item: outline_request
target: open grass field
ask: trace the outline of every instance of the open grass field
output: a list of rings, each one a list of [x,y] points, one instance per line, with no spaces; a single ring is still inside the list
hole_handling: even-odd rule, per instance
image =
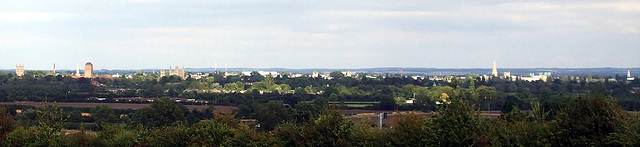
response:
[[[92,108],[103,105],[106,105],[111,108],[116,109],[131,109],[135,110],[150,106],[150,104],[144,104],[122,103],[87,103],[65,102],[56,102],[55,105],[59,107],[71,107],[88,108]],[[44,102],[21,101],[14,102],[0,102],[0,105],[22,105],[38,107],[44,105]],[[216,112],[224,112],[233,110],[238,108],[234,106],[214,106]],[[211,105],[184,105],[190,110],[196,109],[200,111],[207,109]],[[47,102],[47,105],[52,105],[54,102]]]

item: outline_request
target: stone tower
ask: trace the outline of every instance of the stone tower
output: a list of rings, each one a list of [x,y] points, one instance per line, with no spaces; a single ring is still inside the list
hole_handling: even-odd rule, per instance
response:
[[[24,65],[19,64],[17,65],[16,66],[16,74],[19,78],[20,77],[24,75]]]
[[[90,78],[93,77],[93,66],[91,62],[87,62],[85,65],[84,77],[86,78]]]

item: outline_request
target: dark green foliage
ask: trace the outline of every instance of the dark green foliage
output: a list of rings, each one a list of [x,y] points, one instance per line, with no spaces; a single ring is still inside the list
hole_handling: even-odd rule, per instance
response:
[[[373,97],[376,99],[379,99],[380,101],[380,103],[378,105],[378,109],[383,110],[395,110],[397,106],[397,104],[395,100],[391,95],[377,94]]]
[[[151,103],[151,107],[146,107],[141,109],[136,112],[136,117],[133,118],[135,124],[141,124],[145,126],[152,127],[157,127],[168,126],[187,122],[183,110],[180,108],[168,98],[162,98],[158,100]]]
[[[36,142],[37,138],[36,133],[37,130],[34,128],[25,128],[19,127],[8,134],[5,140],[2,144],[4,146],[27,146],[31,145]],[[41,145],[39,146],[43,146],[45,145]]]
[[[208,120],[210,121],[201,121],[197,123],[191,127],[191,134],[189,137],[189,145],[208,146],[221,146],[229,141],[233,136],[233,132],[231,128],[224,124]]]
[[[119,121],[119,116],[115,114],[114,110],[105,105],[101,106],[99,106],[91,110],[92,117],[96,120],[93,122],[99,126],[100,126],[104,123],[115,123]]]
[[[98,133],[97,138],[99,139],[97,142],[98,146],[133,146],[141,143],[142,137],[137,135],[140,134],[144,134],[145,130],[131,130],[120,127],[109,125],[105,125],[102,130]]]
[[[529,115],[522,113],[516,105],[510,112],[504,114],[499,118],[495,120],[490,120],[491,124],[488,126],[491,128],[488,133],[489,141],[491,146],[552,146],[548,143],[548,139],[544,137],[548,134],[549,130],[550,131],[548,127],[541,122],[532,121]]]
[[[43,100],[86,101],[86,97],[103,97],[166,96],[195,98],[205,100],[215,104],[238,105],[237,113],[213,113],[213,108],[204,112],[190,111],[166,98],[153,102],[151,106],[138,110],[118,111],[103,106],[91,110],[93,117],[81,117],[79,113],[90,111],[82,109],[60,109],[56,107],[24,108],[21,114],[15,114],[15,107],[8,111],[16,117],[8,114],[1,116],[0,126],[17,126],[6,128],[3,146],[640,146],[640,124],[638,116],[632,118],[616,104],[630,110],[636,110],[639,93],[632,93],[633,87],[639,87],[638,83],[606,82],[600,84],[574,80],[555,79],[551,82],[529,82],[479,78],[453,79],[449,84],[442,81],[415,80],[392,75],[385,78],[336,78],[332,80],[304,77],[294,78],[278,77],[274,78],[253,74],[251,79],[217,74],[197,80],[190,78],[184,80],[178,77],[156,77],[137,74],[131,79],[122,78],[108,79],[73,79],[65,77],[42,76],[19,79],[0,75],[0,100]],[[328,99],[336,101],[380,101],[370,109],[436,111],[435,101],[443,102],[430,119],[412,114],[404,115],[391,127],[379,129],[369,120],[353,123],[334,111],[322,112],[329,107]],[[244,93],[204,93],[199,90],[224,86],[228,89],[241,90],[258,88],[242,82],[262,83],[262,89],[269,91],[282,84],[278,92],[262,93],[258,90]],[[127,92],[109,93],[102,87],[90,86],[90,81],[97,81],[114,87],[125,88]],[[496,119],[480,118],[476,110],[502,110],[502,115]],[[238,118],[257,119],[258,128],[251,122],[243,125]],[[595,87],[602,87],[605,96],[597,94],[587,95]],[[83,130],[84,125],[103,129],[96,132]],[[414,104],[396,103],[403,99],[416,99]],[[68,129],[80,128],[80,132],[61,131],[62,126]],[[296,87],[295,93],[288,93],[287,86]],[[120,121],[118,114],[129,114]],[[432,86],[434,82],[445,86],[421,87]],[[22,127],[15,125],[4,125],[19,122]],[[196,89],[197,93],[186,89]],[[41,73],[31,72],[35,76]]]
[[[60,133],[63,127],[63,122],[66,120],[63,117],[61,108],[56,107],[54,102],[54,105],[46,105],[39,107],[37,113],[37,117],[38,125],[35,127],[37,128],[36,135],[36,140],[32,145],[39,146],[62,146],[62,139]]]
[[[172,147],[187,146],[190,140],[190,132],[189,128],[186,127],[182,125],[179,125],[175,126],[165,126],[151,131],[151,136],[149,139],[149,146],[160,147]]]
[[[301,131],[302,133],[302,128],[294,123],[290,122],[287,122],[282,124],[277,127],[272,131],[271,132],[276,138],[278,140],[278,144],[282,145],[283,146],[301,146],[305,142],[303,141]]]
[[[345,121],[340,114],[334,111],[330,111],[320,116],[315,120],[305,123],[301,130],[301,134],[302,146],[316,146],[320,145],[325,146],[350,146],[351,129],[352,129],[354,124],[350,121]]]
[[[391,140],[388,134],[388,130],[384,129],[380,129],[376,127],[371,127],[375,125],[367,117],[363,117],[360,122],[356,123],[351,127],[350,131],[349,141],[349,145],[354,146],[386,146],[390,145]]]
[[[2,107],[0,107],[0,142],[4,141],[7,135],[12,132],[12,131],[18,127],[18,124],[12,115],[7,112],[6,113],[6,108]]]
[[[394,146],[428,146],[432,143],[430,138],[435,137],[432,131],[429,127],[427,119],[424,118],[413,113],[409,113],[404,119],[400,120],[396,123],[396,127],[391,131],[390,136],[392,140]]]
[[[79,132],[74,132],[70,134],[64,135],[63,140],[64,138],[64,146],[69,147],[81,147],[96,146],[97,144],[98,139],[96,134],[89,132],[83,128],[81,128]]]
[[[285,108],[284,104],[280,102],[271,101],[267,103],[258,107],[256,113],[256,118],[260,126],[260,129],[265,130],[272,130],[279,124],[285,121],[290,119],[290,114],[291,116],[292,112],[289,108]]]
[[[550,139],[551,143],[555,145],[568,146],[619,146],[625,144],[619,144],[610,140],[615,138],[608,137],[617,133],[625,133],[630,127],[625,123],[628,114],[619,107],[615,102],[613,98],[600,95],[600,92],[586,97],[570,98],[560,106],[554,120],[550,124],[552,132]]]
[[[479,132],[477,132],[480,124],[480,118],[473,111],[472,107],[463,100],[454,95],[448,100],[449,104],[446,103],[441,105],[438,109],[438,113],[431,118],[429,123],[430,131],[432,131],[434,136],[430,138],[430,143],[439,146],[469,146],[475,143],[474,136],[478,136]]]
[[[345,75],[340,71],[334,71],[330,73],[329,76],[335,79],[340,79],[345,77]]]

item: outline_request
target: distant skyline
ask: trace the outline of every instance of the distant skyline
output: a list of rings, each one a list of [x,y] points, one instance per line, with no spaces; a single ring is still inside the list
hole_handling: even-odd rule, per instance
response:
[[[100,1],[67,0],[59,1],[27,1],[9,0],[0,3],[0,69],[14,69],[17,63],[25,65],[25,70],[50,70],[55,62],[58,70],[75,70],[77,64],[94,63],[94,70],[107,69],[164,69],[177,65],[189,68],[213,68],[216,61],[219,69],[223,69],[225,64],[230,68],[244,67],[251,68],[319,68],[346,69],[388,67],[443,68],[492,68],[494,59],[498,68],[595,68],[599,67],[640,68],[640,1],[469,1],[392,1],[388,3],[356,0],[346,1],[222,1],[122,0]]]

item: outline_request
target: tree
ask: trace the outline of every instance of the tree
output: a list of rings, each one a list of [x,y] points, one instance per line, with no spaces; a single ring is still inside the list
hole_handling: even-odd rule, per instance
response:
[[[334,79],[342,79],[345,75],[340,71],[335,71],[331,72],[329,76],[333,78]]]
[[[476,89],[476,92],[480,99],[481,98],[485,99],[492,98],[496,93],[495,88],[486,86],[484,85],[481,86]]]
[[[380,99],[379,105],[379,109],[384,110],[393,110],[397,108],[397,104],[395,99],[391,96],[389,95],[377,94],[374,96],[376,99]]]
[[[427,125],[427,121],[425,118],[414,113],[409,113],[402,119],[396,122],[395,128],[391,131],[390,136],[393,142],[393,146],[429,146],[428,137],[432,137],[430,133],[429,127]]]
[[[611,97],[606,97],[597,92],[586,97],[580,97],[573,99],[567,99],[560,107],[558,114],[557,113],[554,120],[550,125],[554,136],[551,137],[551,144],[562,146],[629,146],[624,142],[615,142],[619,139],[629,137],[624,134],[629,131],[628,125],[625,121],[628,113],[620,108]]]
[[[53,105],[46,105],[46,102],[45,105],[40,107],[37,112],[37,120],[38,122],[36,136],[36,141],[31,145],[40,146],[62,146],[62,139],[60,133],[63,127],[63,123],[65,120],[63,117],[63,113],[61,109],[55,106],[55,102]]]
[[[186,119],[183,111],[174,103],[168,98],[161,98],[156,101],[152,102],[150,107],[145,107],[141,109],[136,112],[136,116],[133,118],[137,124],[138,123],[151,127],[156,127],[167,126],[176,124],[185,123]]]
[[[6,113],[6,108],[2,107],[0,107],[0,142],[4,141],[5,140],[7,135],[11,132],[18,127],[18,125],[16,121],[12,115],[7,112]]]
[[[260,74],[260,73],[256,71],[253,71],[250,73],[249,82],[257,82],[262,81],[264,80],[264,76]]]
[[[190,129],[191,135],[190,137],[189,146],[222,146],[228,142],[233,135],[232,129],[225,124],[214,121],[201,121],[193,125]]]
[[[268,87],[275,85],[274,78],[271,74],[269,74],[264,77],[264,82],[267,86]]]
[[[290,93],[291,89],[291,87],[289,85],[285,84],[280,84],[280,86],[279,86],[282,91],[282,92],[286,93]]]
[[[349,146],[351,130],[353,126],[353,122],[344,120],[338,112],[334,111],[330,111],[320,116],[314,121],[310,121],[303,126],[302,137],[301,135],[305,147],[306,146],[314,146],[318,145],[331,146]]]
[[[478,115],[473,114],[473,109],[467,102],[456,95],[451,95],[449,99],[449,103],[442,104],[438,109],[438,113],[433,116],[429,121],[430,130],[432,130],[433,135],[432,137],[428,137],[433,145],[440,146],[469,146],[474,144],[474,136],[478,136],[478,124],[480,123]]]
[[[99,125],[100,126],[102,122],[109,123],[114,123],[118,122],[119,118],[119,116],[115,114],[114,110],[106,105],[102,105],[95,108],[91,110],[92,115],[95,119],[95,123]]]
[[[273,130],[274,127],[280,123],[285,121],[286,120],[290,119],[290,115],[292,114],[289,109],[285,108],[283,103],[281,102],[271,101],[267,103],[258,107],[256,112],[257,120],[260,125],[260,128],[264,130]]]
[[[268,90],[269,87],[268,86],[266,83],[261,81],[262,82],[255,82],[251,87],[251,89],[260,90]]]

